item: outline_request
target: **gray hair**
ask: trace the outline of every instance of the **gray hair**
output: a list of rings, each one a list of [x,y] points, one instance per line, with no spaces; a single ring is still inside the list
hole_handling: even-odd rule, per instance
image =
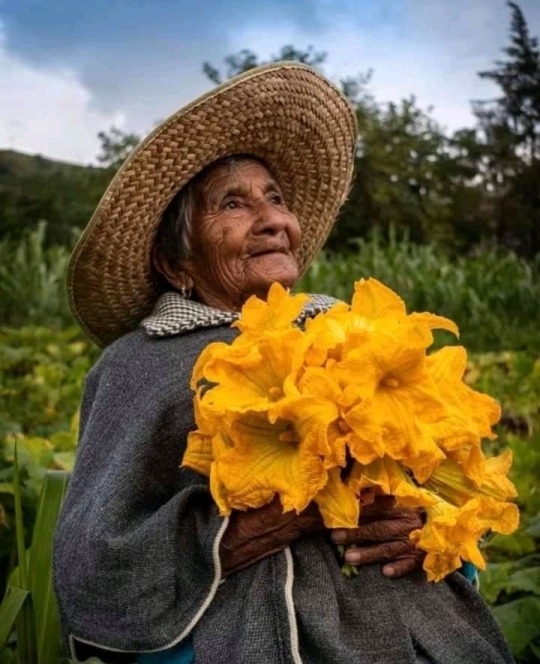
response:
[[[210,174],[218,167],[224,165],[236,166],[245,161],[257,161],[270,170],[265,162],[260,158],[247,154],[238,154],[217,160],[206,167],[177,192],[163,213],[155,240],[153,256],[154,266],[158,264],[159,259],[163,259],[173,269],[181,269],[182,263],[192,255],[192,240],[193,222],[196,211],[200,211],[204,203],[203,195],[205,185]]]

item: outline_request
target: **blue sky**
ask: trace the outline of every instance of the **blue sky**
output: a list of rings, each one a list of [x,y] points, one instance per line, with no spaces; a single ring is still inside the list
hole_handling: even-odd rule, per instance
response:
[[[395,101],[415,93],[422,107],[433,106],[433,115],[440,123],[452,129],[472,124],[469,99],[492,97],[497,90],[475,75],[479,69],[489,68],[505,44],[510,14],[504,0],[272,0],[231,0],[0,0],[0,146],[86,163],[92,161],[98,149],[97,132],[113,124],[142,134],[163,118],[212,86],[200,69],[204,60],[219,65],[224,56],[247,47],[266,58],[288,43],[304,48],[309,44],[330,54],[324,70],[333,79],[374,69],[371,89],[378,101]],[[540,0],[520,0],[532,33],[540,36]]]

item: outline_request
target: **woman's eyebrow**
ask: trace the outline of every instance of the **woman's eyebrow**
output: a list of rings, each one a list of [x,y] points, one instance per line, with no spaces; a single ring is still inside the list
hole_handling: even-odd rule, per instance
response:
[[[221,201],[230,196],[236,196],[240,197],[249,195],[251,188],[250,186],[236,183],[232,183],[227,188],[219,192],[210,190],[208,193],[208,202],[212,205],[218,204]],[[263,194],[266,194],[270,192],[277,192],[281,193],[281,190],[278,184],[274,180],[270,180],[265,183],[263,190]]]
[[[264,188],[264,192],[265,194],[272,191],[277,192],[281,194],[281,188],[277,182],[273,180],[269,180],[266,184]]]

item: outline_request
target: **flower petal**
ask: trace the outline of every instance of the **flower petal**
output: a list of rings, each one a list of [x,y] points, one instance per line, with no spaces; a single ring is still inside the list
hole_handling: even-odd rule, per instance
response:
[[[190,468],[206,476],[210,475],[211,464],[213,460],[212,443],[212,437],[202,434],[198,431],[188,433],[187,447],[182,460],[181,466]]]
[[[274,282],[270,287],[266,301],[253,296],[246,301],[242,308],[240,318],[231,326],[239,328],[242,333],[256,336],[269,331],[289,329],[294,320],[300,315],[305,303],[309,300],[309,296],[305,294],[292,295],[278,282]]]
[[[228,432],[228,436],[218,435],[213,439],[214,463],[212,470],[223,489],[228,505],[236,509],[262,506],[278,492],[285,511],[294,509],[298,512],[302,511],[326,482],[327,472],[321,459],[310,450],[303,448],[301,442],[283,440],[284,435],[294,434],[286,423],[280,421],[271,425],[263,415],[253,414],[249,418],[244,415],[233,421]]]
[[[364,279],[355,282],[355,288],[351,307],[353,312],[369,319],[373,319],[404,316],[406,313],[406,308],[402,299],[393,291],[374,278],[370,278],[366,280]]]
[[[349,488],[341,479],[340,474],[340,469],[336,468],[329,471],[327,484],[316,495],[314,499],[318,506],[323,518],[324,523],[327,528],[357,528],[360,512],[360,502],[354,491]]]

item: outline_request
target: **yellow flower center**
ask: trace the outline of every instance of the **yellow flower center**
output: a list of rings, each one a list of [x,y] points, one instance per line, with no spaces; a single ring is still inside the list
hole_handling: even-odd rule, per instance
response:
[[[282,395],[282,389],[276,386],[270,388],[269,393],[271,399],[278,400]]]
[[[381,381],[381,385],[385,387],[395,388],[399,387],[400,384],[396,377],[391,376],[387,376]]]
[[[279,439],[281,442],[293,444],[298,443],[298,439],[297,435],[295,431],[290,429],[283,432],[279,435]]]

